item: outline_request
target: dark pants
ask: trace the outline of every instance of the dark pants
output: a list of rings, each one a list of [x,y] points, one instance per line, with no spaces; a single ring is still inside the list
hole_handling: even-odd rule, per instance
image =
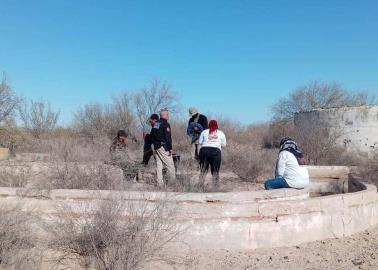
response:
[[[283,177],[276,177],[278,178],[268,180],[264,183],[265,189],[268,190],[284,188],[290,188],[286,181]]]
[[[153,155],[152,144],[150,137],[150,134],[146,134],[144,138],[144,143],[143,158],[143,162],[141,162],[145,165],[148,165],[150,159]]]
[[[213,176],[213,183],[216,188],[219,184],[219,173],[221,165],[221,150],[217,148],[213,147],[202,147],[199,154],[201,173],[201,174],[200,178],[202,186],[204,183],[205,177],[208,171],[210,165],[210,167],[212,176]]]

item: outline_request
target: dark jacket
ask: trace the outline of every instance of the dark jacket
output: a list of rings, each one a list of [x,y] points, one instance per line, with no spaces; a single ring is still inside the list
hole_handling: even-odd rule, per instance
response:
[[[155,149],[159,149],[160,147],[164,147],[165,150],[168,151],[172,150],[172,145],[171,128],[169,123],[165,119],[161,119],[161,120],[155,123],[151,130],[150,137],[151,141],[154,146]]]
[[[201,114],[197,115],[199,114],[196,115],[191,118],[190,119],[188,123],[188,128],[192,122],[195,122],[199,124],[203,127],[203,131],[204,130],[208,129],[208,120],[206,116]]]

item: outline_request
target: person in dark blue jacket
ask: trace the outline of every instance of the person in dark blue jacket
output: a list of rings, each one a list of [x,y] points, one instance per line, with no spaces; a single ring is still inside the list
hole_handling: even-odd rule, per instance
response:
[[[202,131],[208,129],[208,120],[206,116],[199,113],[197,109],[193,107],[192,107],[190,108],[189,109],[189,114],[191,118],[189,120],[187,130],[187,134],[191,139],[191,155],[193,160],[195,160],[199,161],[199,147],[198,140]]]
[[[151,141],[154,147],[157,166],[157,180],[158,184],[162,186],[165,185],[163,178],[163,168],[167,168],[167,173],[169,177],[169,182],[173,183],[176,177],[175,167],[174,164],[172,152],[172,146],[171,127],[168,122],[169,118],[169,113],[167,109],[163,109],[160,114],[160,120],[155,123],[151,131],[150,136]]]

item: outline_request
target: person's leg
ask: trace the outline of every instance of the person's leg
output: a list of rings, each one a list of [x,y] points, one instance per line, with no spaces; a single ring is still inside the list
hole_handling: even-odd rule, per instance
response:
[[[152,154],[152,147],[150,141],[150,135],[148,134],[146,134],[144,138],[143,155],[143,159],[142,164],[147,165],[148,165],[148,163]]]
[[[142,162],[146,167],[148,164],[150,159],[153,155],[153,153],[152,149],[145,151],[143,155],[143,162]]]
[[[167,156],[166,157],[166,164],[168,176],[169,178],[170,184],[174,184],[176,180],[176,170],[172,154],[169,154],[169,152],[166,152]]]
[[[199,184],[202,188],[204,186],[205,178],[208,171],[209,166],[209,162],[207,148],[201,148],[200,153],[199,151],[200,169],[200,175]]]
[[[163,173],[163,164],[161,151],[160,151],[162,148],[156,150],[156,156],[155,154],[156,161],[157,179],[157,184],[160,186],[164,186]]]
[[[191,144],[191,157],[194,162],[196,159],[196,145],[193,141]]]
[[[198,161],[199,161],[199,144],[197,143],[195,143],[195,160]]]
[[[216,189],[219,185],[219,176],[221,164],[221,150],[220,150],[216,148],[214,152],[213,161],[212,160],[213,165],[212,168],[213,184]]]
[[[170,183],[174,183],[174,182],[176,178],[175,168],[173,160],[173,156],[167,151],[162,147],[157,150],[157,153],[160,158],[163,165],[167,170],[167,172],[169,179]]]
[[[290,188],[285,179],[281,177],[273,179],[271,179],[266,181],[264,184],[266,190],[278,189],[283,188]]]

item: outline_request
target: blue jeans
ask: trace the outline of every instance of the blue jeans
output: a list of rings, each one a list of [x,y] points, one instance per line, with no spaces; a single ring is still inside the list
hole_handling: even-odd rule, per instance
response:
[[[268,190],[284,188],[290,188],[286,181],[283,177],[276,177],[278,178],[268,180],[264,183],[265,189]]]

